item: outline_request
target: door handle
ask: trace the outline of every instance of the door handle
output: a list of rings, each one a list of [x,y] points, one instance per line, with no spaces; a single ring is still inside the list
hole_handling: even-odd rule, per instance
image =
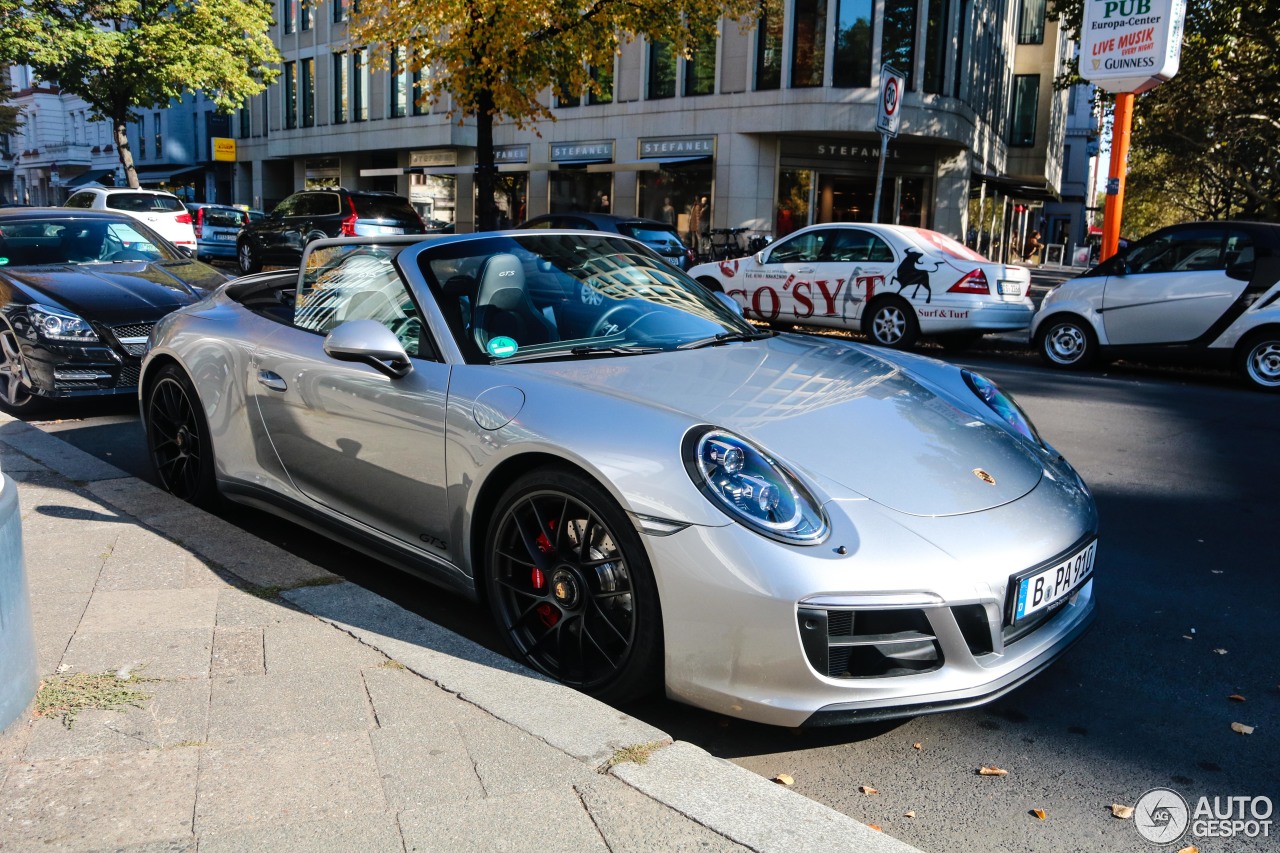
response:
[[[257,376],[258,382],[262,385],[269,389],[282,392],[287,389],[287,385],[284,379],[274,372],[267,370],[259,370]]]
[[[814,267],[801,267],[794,270],[798,273],[809,273],[814,272]]]

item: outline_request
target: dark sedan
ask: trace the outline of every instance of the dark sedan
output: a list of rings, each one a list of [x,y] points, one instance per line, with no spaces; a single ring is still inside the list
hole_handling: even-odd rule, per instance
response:
[[[27,208],[0,210],[0,409],[16,414],[33,414],[59,399],[136,393],[140,362],[154,323],[167,313],[195,301],[228,279],[222,272],[191,259],[140,222],[122,214],[60,208]]]

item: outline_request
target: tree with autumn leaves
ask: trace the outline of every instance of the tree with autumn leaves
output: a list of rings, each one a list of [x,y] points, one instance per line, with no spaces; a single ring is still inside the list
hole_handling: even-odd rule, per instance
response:
[[[206,95],[222,111],[230,112],[277,77],[280,58],[267,32],[273,21],[273,4],[268,0],[0,0],[0,62],[29,66],[42,79],[55,83],[63,92],[81,97],[90,107],[93,117],[111,122],[116,150],[130,187],[139,186],[127,135],[127,124],[137,118],[136,110],[167,107],[171,100],[197,91]]]
[[[493,200],[496,171],[493,141],[494,121],[506,118],[522,128],[539,120],[555,118],[543,99],[548,91],[563,97],[578,97],[585,91],[601,91],[592,69],[611,67],[620,46],[639,36],[669,45],[680,55],[691,56],[696,49],[713,46],[722,17],[747,23],[758,13],[759,0],[431,0],[383,0],[361,3],[351,20],[350,42],[369,46],[374,61],[386,64],[392,51],[403,51],[397,66],[421,72],[422,88],[415,96],[437,102],[447,93],[451,97],[452,117],[475,119],[477,136],[478,227],[483,230],[497,226],[497,210]]]

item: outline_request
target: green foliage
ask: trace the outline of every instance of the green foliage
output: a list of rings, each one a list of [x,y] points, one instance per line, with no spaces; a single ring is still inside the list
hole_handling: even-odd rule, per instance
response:
[[[266,31],[272,23],[272,3],[267,0],[0,0],[0,61],[29,65],[41,79],[56,82],[63,92],[79,96],[87,102],[95,116],[112,122],[121,161],[133,186],[137,185],[127,144],[123,144],[126,123],[136,118],[136,110],[162,107],[189,92],[202,92],[223,111],[231,111],[276,78],[280,58]]]
[[[15,132],[22,124],[20,113],[20,108],[11,105],[12,93],[8,67],[0,62],[0,135],[7,135]]]
[[[85,710],[119,710],[129,707],[139,707],[152,697],[134,686],[144,680],[136,674],[105,673],[79,673],[51,676],[41,682],[35,700],[35,713],[36,717],[51,716],[59,717],[67,728],[71,728],[78,714]]]
[[[369,44],[374,63],[385,65],[394,46],[408,46],[408,69],[422,72],[423,89],[414,96],[436,103],[448,93],[454,118],[473,117],[477,124],[479,227],[494,228],[498,212],[493,204],[494,174],[492,127],[495,119],[506,118],[521,128],[554,116],[542,97],[548,89],[561,98],[575,98],[585,91],[602,93],[602,84],[590,76],[589,67],[611,67],[621,46],[639,36],[669,44],[678,56],[691,57],[698,48],[713,49],[722,17],[737,19],[746,27],[759,12],[758,0],[535,0],[387,0],[362,4],[352,18],[349,35],[352,45]]]

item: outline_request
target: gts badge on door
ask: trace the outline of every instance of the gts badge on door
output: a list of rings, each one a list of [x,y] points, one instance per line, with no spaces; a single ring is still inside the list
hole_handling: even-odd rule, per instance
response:
[[[436,550],[443,551],[447,551],[447,542],[436,537],[424,533],[419,535],[420,541],[432,548]]]

